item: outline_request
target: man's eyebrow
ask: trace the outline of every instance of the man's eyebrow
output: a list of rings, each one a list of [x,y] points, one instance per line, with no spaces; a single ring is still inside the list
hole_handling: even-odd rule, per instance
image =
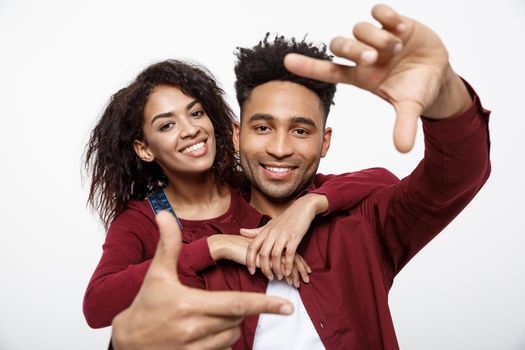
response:
[[[164,112],[166,113],[161,113],[154,116],[151,122],[152,125],[157,119],[162,118],[167,118],[172,117],[175,115],[171,112]],[[196,104],[201,102],[196,99],[195,99],[189,103],[188,104],[185,108],[186,111],[190,110],[190,109]]]
[[[248,122],[257,121],[271,121],[275,118],[270,114],[256,113],[249,118]]]
[[[297,124],[299,123],[309,125],[313,127],[316,127],[316,124],[314,120],[310,118],[298,116],[296,116],[292,118],[292,121]]]

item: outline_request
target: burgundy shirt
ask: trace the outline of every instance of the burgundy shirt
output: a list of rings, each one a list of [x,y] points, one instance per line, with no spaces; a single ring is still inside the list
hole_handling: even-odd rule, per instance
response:
[[[470,108],[460,115],[441,121],[423,120],[425,139],[425,157],[411,174],[401,181],[387,171],[379,168],[336,176],[317,175],[312,192],[327,194],[330,208],[326,214],[315,219],[298,250],[313,270],[309,284],[302,283],[299,292],[303,303],[326,349],[399,349],[388,305],[388,292],[397,273],[416,253],[439,233],[470,201],[483,185],[490,174],[488,120],[489,112],[483,109],[476,95]],[[130,305],[139,289],[158,242],[158,233],[153,212],[146,201],[133,201],[113,222],[107,235],[102,258],[89,284],[84,301],[84,313],[91,327],[108,326],[115,315]],[[200,221],[182,220],[184,243],[179,260],[179,275],[184,283],[194,287],[216,290],[239,290],[265,293],[267,280],[259,271],[252,277],[245,267],[228,261],[214,262],[210,254],[206,237],[215,233],[238,234],[240,227],[256,227],[264,223],[267,218],[248,205],[236,191],[232,191],[231,205],[226,213],[212,220]],[[253,344],[258,316],[248,316],[242,324],[242,335],[234,349],[250,349]]]

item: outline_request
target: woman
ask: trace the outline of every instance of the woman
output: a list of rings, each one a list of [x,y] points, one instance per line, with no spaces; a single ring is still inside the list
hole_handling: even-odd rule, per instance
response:
[[[220,267],[222,279],[234,278],[239,273],[239,264],[245,264],[247,246],[251,240],[238,234],[241,227],[259,227],[260,215],[239,197],[244,179],[239,171],[231,138],[234,119],[234,115],[223,99],[223,93],[209,72],[198,66],[175,60],[169,60],[149,66],[131,84],[114,95],[91,135],[87,148],[85,163],[91,174],[89,202],[98,212],[108,231],[101,260],[88,286],[84,300],[84,313],[89,325],[95,328],[109,326],[114,316],[129,306],[139,289],[158,242],[158,229],[153,215],[161,208],[176,212],[182,226],[184,244],[179,259],[179,273],[182,282],[195,287],[213,289],[217,275],[209,272]],[[287,282],[299,287],[299,278],[308,283],[309,267],[300,255],[296,255],[292,275]],[[306,199],[293,205],[314,205]],[[229,260],[238,264],[225,262],[216,266],[218,260]]]

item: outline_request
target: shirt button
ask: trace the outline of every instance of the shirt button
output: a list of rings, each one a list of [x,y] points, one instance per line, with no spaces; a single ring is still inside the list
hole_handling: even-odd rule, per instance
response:
[[[320,322],[320,327],[323,328],[324,328],[324,326],[323,322]]]

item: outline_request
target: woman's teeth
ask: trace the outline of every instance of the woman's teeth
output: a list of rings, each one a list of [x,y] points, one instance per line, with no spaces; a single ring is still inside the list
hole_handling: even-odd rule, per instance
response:
[[[200,150],[204,147],[205,143],[206,142],[200,142],[198,143],[193,145],[186,148],[181,151],[184,154],[186,154]]]

